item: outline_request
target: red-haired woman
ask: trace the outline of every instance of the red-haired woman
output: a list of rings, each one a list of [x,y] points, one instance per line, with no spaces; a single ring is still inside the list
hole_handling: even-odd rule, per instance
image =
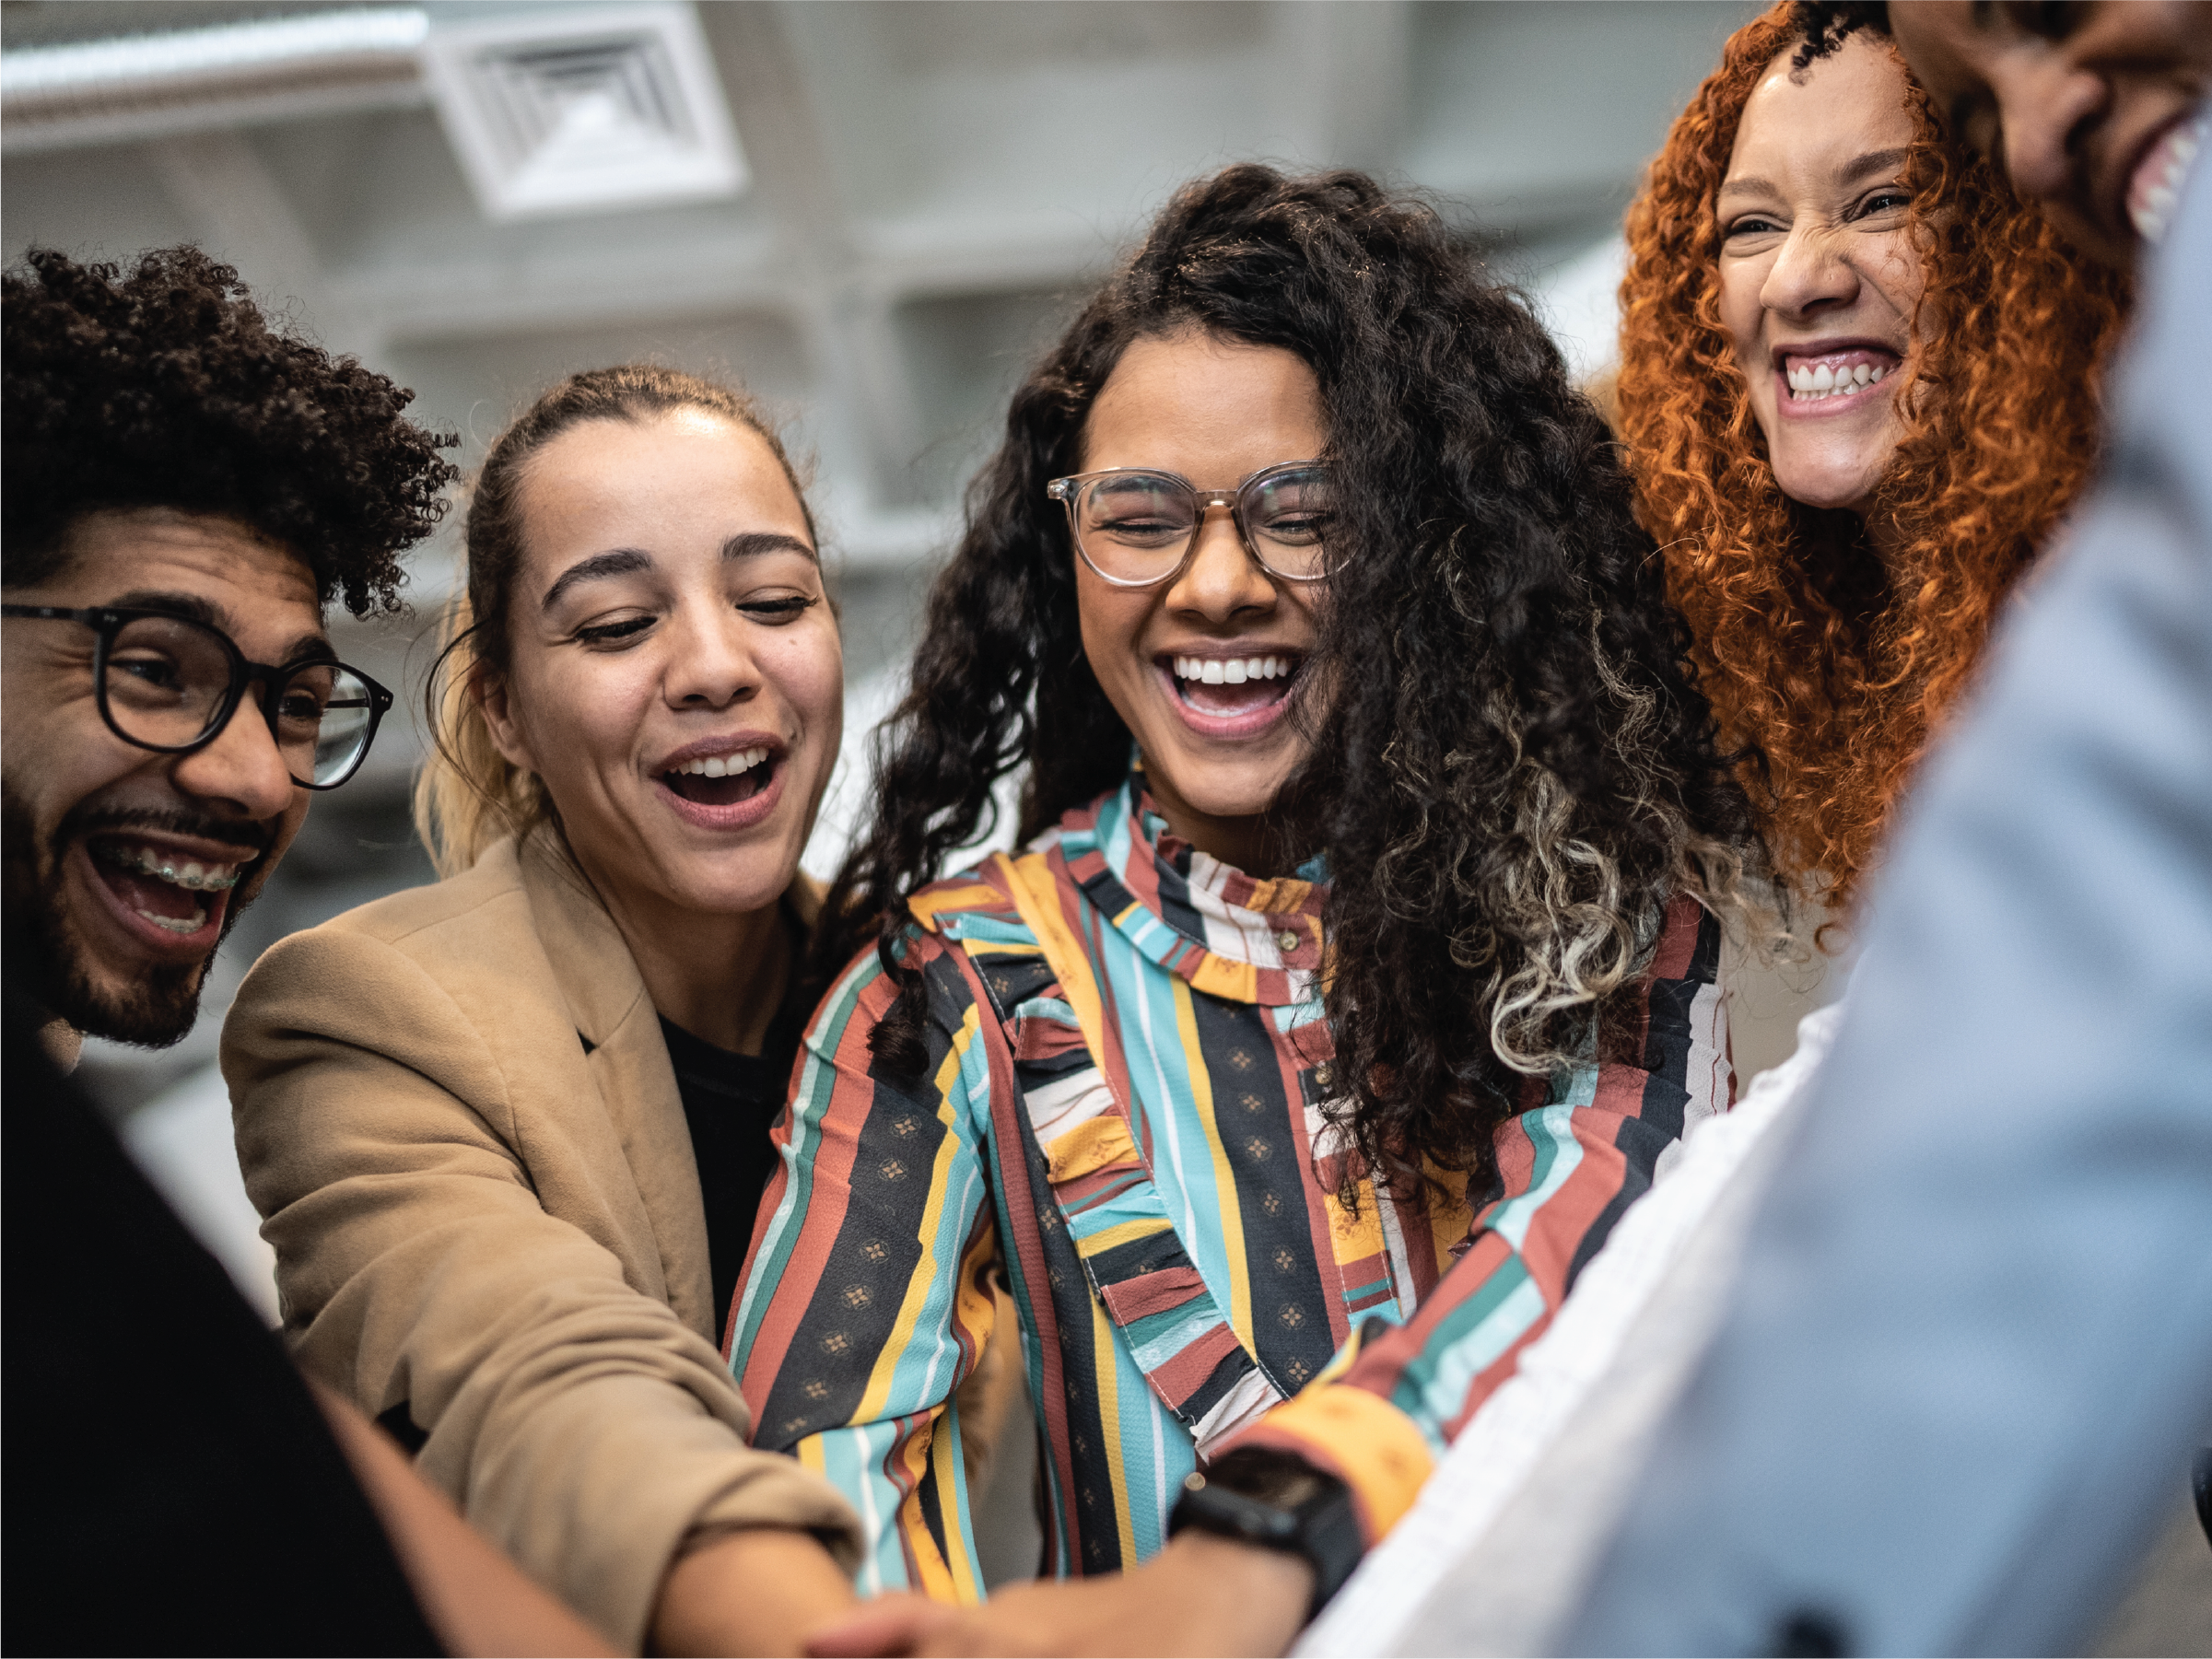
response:
[[[1933,110],[1885,39],[1807,26],[1786,2],[1738,30],[1672,131],[1630,214],[1618,410],[1644,523],[1666,550],[1670,595],[1693,629],[1695,660],[1727,739],[1764,756],[1747,777],[1778,864],[1808,895],[1847,914],[1869,867],[1890,810],[1934,729],[1970,677],[2000,603],[2085,483],[2097,457],[2098,368],[2124,317],[2124,283],[2083,263],[2036,209],[2019,202],[1987,163],[1940,145]]]

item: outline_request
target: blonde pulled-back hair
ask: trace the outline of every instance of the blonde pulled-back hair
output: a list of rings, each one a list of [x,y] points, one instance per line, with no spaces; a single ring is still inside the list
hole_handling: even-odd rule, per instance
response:
[[[507,761],[495,743],[482,707],[486,691],[507,678],[511,665],[511,605],[525,559],[523,497],[530,461],[545,445],[573,426],[594,419],[639,423],[689,409],[718,415],[759,437],[775,455],[800,502],[812,538],[814,527],[802,484],[778,435],[756,402],[740,390],[679,370],[649,364],[632,364],[574,374],[544,393],[495,441],[471,488],[465,531],[466,582],[443,616],[440,650],[425,685],[425,707],[436,745],[415,785],[415,824],[441,878],[465,871],[503,835],[521,838],[543,825],[557,826],[557,812],[540,777]]]

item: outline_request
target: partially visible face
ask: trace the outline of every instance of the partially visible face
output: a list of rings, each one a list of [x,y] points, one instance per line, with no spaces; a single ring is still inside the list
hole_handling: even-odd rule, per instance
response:
[[[212,744],[186,756],[158,754],[123,742],[99,716],[93,680],[94,632],[78,622],[6,619],[0,746],[5,803],[6,901],[10,921],[37,953],[41,1001],[82,1032],[156,1046],[177,1041],[192,1028],[206,969],[221,939],[275,868],[306,816],[310,793],[293,783],[269,729],[248,696]],[[156,509],[88,514],[73,528],[64,573],[34,588],[7,588],[7,602],[67,607],[140,607],[175,612],[221,627],[249,660],[282,665],[329,652],[311,573],[287,551],[224,519]]]
[[[543,778],[572,849],[619,921],[678,932],[696,915],[755,912],[775,904],[790,882],[838,748],[842,716],[842,648],[802,508],[781,466],[760,436],[707,411],[688,410],[640,422],[590,420],[561,433],[528,461],[521,498],[525,555],[511,598],[511,673],[484,705],[494,738],[509,760]]]
[[[1083,641],[1088,663],[1141,749],[1152,794],[1176,832],[1216,857],[1241,859],[1250,821],[1265,813],[1308,747],[1287,715],[1317,637],[1314,586],[1273,579],[1248,556],[1227,509],[1215,508],[1205,519],[1195,555],[1179,577],[1149,590],[1126,590],[1107,584],[1069,548],[1077,580]],[[1318,385],[1307,365],[1288,350],[1239,344],[1190,331],[1129,345],[1093,405],[1084,430],[1083,471],[1139,466],[1178,473],[1201,490],[1234,487],[1256,472],[1279,463],[1321,458],[1328,440]]]
[[[2143,243],[2159,240],[2206,136],[2207,88],[2212,84],[2212,0],[2083,0],[2059,5],[1960,0],[1893,0],[1890,13],[1896,41],[1953,133],[1997,161],[2020,194],[2035,198],[2084,250],[2118,266],[2131,263]]]
[[[1905,226],[1910,198],[1900,183],[1906,151],[1915,137],[1905,75],[1889,48],[1856,38],[1794,80],[1787,52],[1775,59],[1748,101],[1715,207],[1723,240],[1718,263],[1720,308],[1782,490],[1810,506],[1864,512],[1903,434],[1898,400],[1925,270]]]

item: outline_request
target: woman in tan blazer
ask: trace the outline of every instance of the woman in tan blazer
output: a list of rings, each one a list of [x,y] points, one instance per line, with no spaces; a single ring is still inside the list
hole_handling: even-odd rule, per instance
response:
[[[843,663],[806,507],[780,446],[742,396],[688,376],[635,367],[578,376],[543,397],[491,450],[468,516],[468,589],[439,700],[439,750],[418,795],[418,815],[448,880],[371,904],[273,948],[241,987],[222,1046],[242,1170],[277,1256],[287,1329],[301,1365],[380,1418],[480,1527],[631,1652],[790,1652],[804,1627],[849,1603],[855,1522],[843,1499],[798,1462],[747,1446],[748,1410],[721,1361],[716,1278],[735,1279],[750,1229],[747,1209],[710,1237],[701,1185],[757,1183],[764,1169],[671,1062],[671,1045],[731,1076],[781,1060],[769,1111],[781,1103],[797,957],[813,905],[796,864],[839,745]]]

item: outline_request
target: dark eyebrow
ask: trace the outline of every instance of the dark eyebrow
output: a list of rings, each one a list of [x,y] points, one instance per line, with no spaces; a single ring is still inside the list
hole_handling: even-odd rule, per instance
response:
[[[591,555],[571,566],[552,583],[542,601],[541,610],[548,610],[571,588],[583,582],[632,573],[651,568],[653,562],[650,555],[636,549],[624,548],[612,550]]]
[[[1843,179],[1847,183],[1855,182],[1871,174],[1891,171],[1901,166],[1908,154],[1904,147],[1898,147],[1863,154],[1843,169]]]
[[[201,623],[236,640],[227,614],[203,595],[162,590],[134,590],[108,602],[108,608],[146,610]],[[335,660],[334,647],[322,632],[310,632],[298,637],[285,654],[272,666],[287,668],[311,661]]]
[[[814,548],[800,538],[780,532],[753,532],[741,533],[725,540],[721,549],[721,557],[725,562],[781,553],[795,553],[818,563],[818,555]]]
[[[336,660],[334,645],[326,637],[318,634],[302,635],[274,666],[289,667],[313,662]]]
[[[107,608],[147,610],[181,617],[226,631],[227,619],[210,601],[199,594],[147,590],[129,591],[107,602]]]

